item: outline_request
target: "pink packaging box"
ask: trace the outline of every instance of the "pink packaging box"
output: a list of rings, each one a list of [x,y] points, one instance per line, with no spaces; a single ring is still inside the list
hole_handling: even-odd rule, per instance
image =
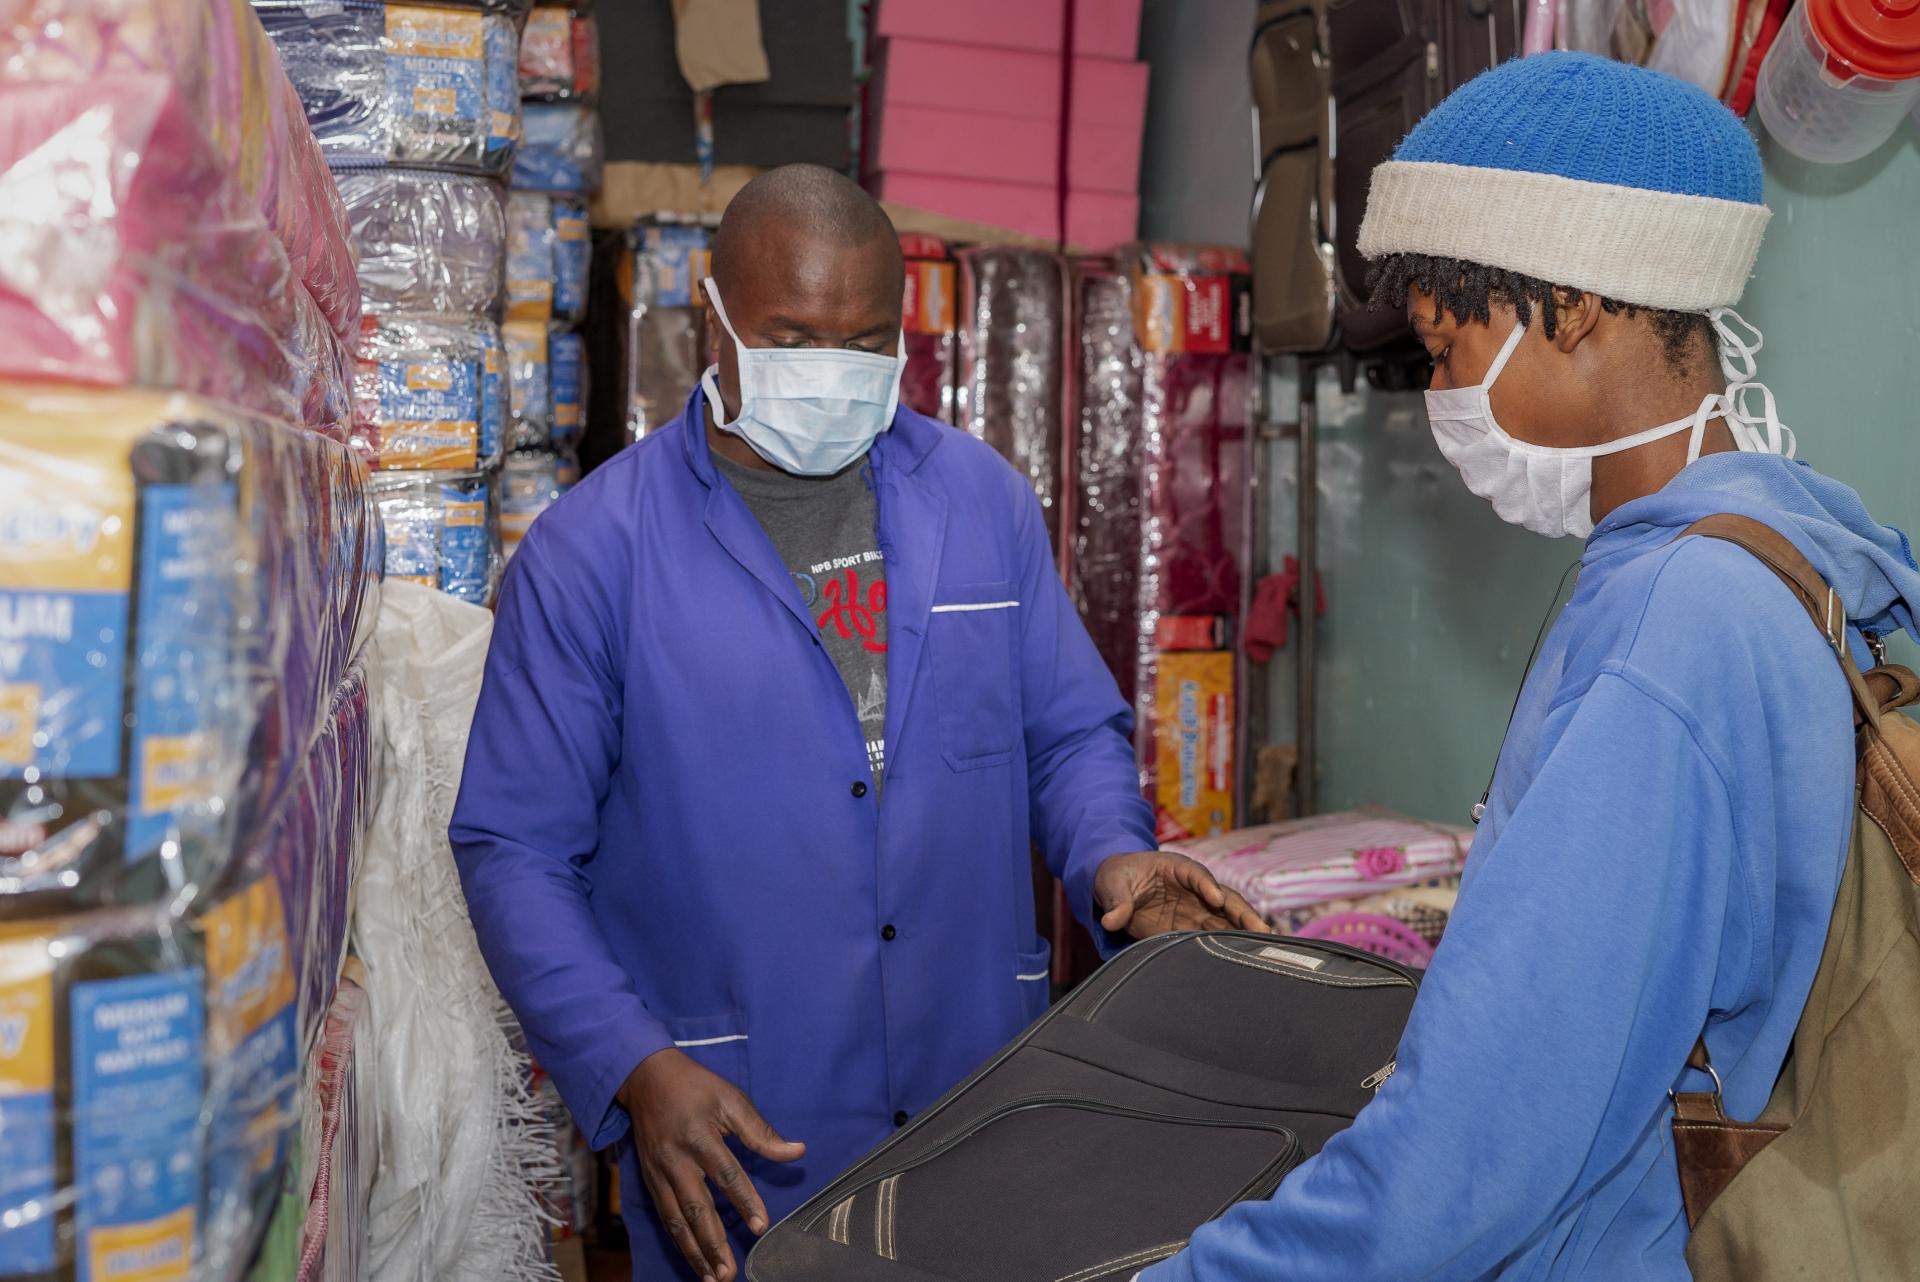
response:
[[[879,0],[873,26],[877,36],[959,41],[1005,48],[1059,53],[1063,44],[1065,17],[1064,0]],[[1141,0],[1078,0],[1075,12],[1075,52],[1080,55],[1122,59],[1134,59],[1138,46]]]
[[[1052,186],[1058,183],[1059,130],[1055,122],[927,108],[888,107],[875,122],[869,166],[876,171],[947,175],[1005,183]],[[1123,126],[1075,123],[1068,133],[1068,186],[1121,195],[1136,194],[1139,180],[1140,134]]]
[[[1035,119],[1059,119],[1063,60],[1055,53],[993,48],[983,45],[912,39],[882,41],[875,54],[877,94],[870,100],[882,111],[902,106],[945,109]],[[1137,136],[1144,129],[1149,69],[1145,63],[1082,56],[1074,58],[1071,115],[1074,122],[1127,127]]]
[[[1071,190],[1068,195],[1066,240],[1069,244],[1090,249],[1107,249],[1138,238],[1139,201],[1136,195],[1096,191]]]

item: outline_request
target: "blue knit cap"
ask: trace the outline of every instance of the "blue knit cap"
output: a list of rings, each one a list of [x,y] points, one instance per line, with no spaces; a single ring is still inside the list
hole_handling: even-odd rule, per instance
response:
[[[1762,172],[1756,142],[1735,116],[1705,91],[1665,74],[1586,54],[1556,51],[1509,62],[1481,75],[1451,95],[1423,120],[1375,173],[1358,247],[1370,259],[1403,252],[1440,256],[1497,267],[1646,307],[1699,311],[1737,303],[1753,265],[1769,214],[1762,201]]]

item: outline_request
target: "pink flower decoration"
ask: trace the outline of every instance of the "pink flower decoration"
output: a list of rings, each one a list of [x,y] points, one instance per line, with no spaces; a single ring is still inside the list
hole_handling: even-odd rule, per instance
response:
[[[1355,856],[1355,868],[1359,876],[1369,880],[1381,880],[1400,872],[1406,867],[1407,862],[1404,849],[1384,846],[1361,850]]]

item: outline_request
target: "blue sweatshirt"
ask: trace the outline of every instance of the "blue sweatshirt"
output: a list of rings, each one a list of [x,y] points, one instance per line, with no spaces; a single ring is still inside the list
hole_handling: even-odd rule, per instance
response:
[[[1526,682],[1452,919],[1406,1029],[1396,1072],[1356,1121],[1263,1202],[1244,1204],[1195,1234],[1187,1252],[1141,1274],[1141,1282],[1353,1282],[1491,1278],[1685,1282],[1687,1234],[1671,1146],[1669,1087],[1702,1088],[1683,1061],[1703,1029],[1733,1117],[1757,1116],[1778,1076],[1818,964],[1851,830],[1854,760],[1849,694],[1834,658],[1792,593],[1746,551],[1715,540],[1674,538],[1697,518],[1723,511],[1753,516],[1789,537],[1839,591],[1857,631],[1913,630],[1920,583],[1905,536],[1871,521],[1854,492],[1800,464],[1766,455],[1722,454],[1697,461],[1656,494],[1616,510],[1590,537],[1577,587]]]

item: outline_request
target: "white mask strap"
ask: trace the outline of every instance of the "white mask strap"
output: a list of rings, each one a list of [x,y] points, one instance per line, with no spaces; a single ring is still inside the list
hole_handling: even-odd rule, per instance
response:
[[[1488,373],[1479,385],[1482,390],[1489,390],[1509,361],[1526,332],[1526,326],[1517,322],[1489,369]]]
[[[703,279],[703,287],[707,297],[727,334],[737,346],[745,346],[732,326],[714,280],[711,276]]]
[[[1708,394],[1703,399],[1693,418],[1687,461],[1689,465],[1699,459],[1703,448],[1705,432],[1708,424],[1714,417],[1726,416],[1726,400],[1721,394]]]
[[[1757,373],[1756,357],[1763,345],[1763,336],[1759,330],[1730,307],[1709,309],[1708,316],[1718,339],[1718,353],[1723,373],[1731,385],[1753,380]]]

